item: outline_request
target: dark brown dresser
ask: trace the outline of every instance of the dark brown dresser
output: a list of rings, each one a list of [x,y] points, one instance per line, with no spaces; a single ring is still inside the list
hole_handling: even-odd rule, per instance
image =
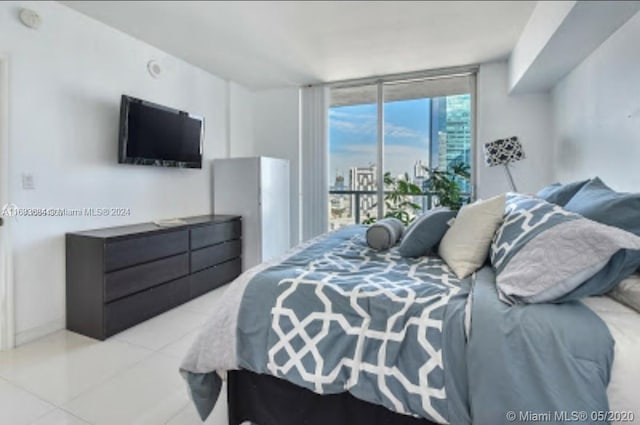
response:
[[[242,229],[240,217],[228,215],[209,215],[183,218],[184,224],[168,227],[147,223],[86,231],[66,234],[66,329],[88,336],[102,340],[119,332],[231,281],[241,273]]]

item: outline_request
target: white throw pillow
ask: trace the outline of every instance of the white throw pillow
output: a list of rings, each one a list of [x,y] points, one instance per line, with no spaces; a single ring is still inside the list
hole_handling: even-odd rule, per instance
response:
[[[492,238],[502,222],[505,210],[505,194],[462,207],[455,220],[442,239],[440,243],[438,252],[440,256],[460,279],[469,276],[484,264],[488,256]]]

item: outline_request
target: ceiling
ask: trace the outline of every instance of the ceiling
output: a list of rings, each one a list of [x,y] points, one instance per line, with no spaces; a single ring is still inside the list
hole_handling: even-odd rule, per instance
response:
[[[513,48],[535,5],[536,1],[338,1],[332,2],[276,1],[235,2],[229,1],[62,1],[68,6],[219,76],[235,81],[252,89],[274,88],[480,63],[506,57]]]

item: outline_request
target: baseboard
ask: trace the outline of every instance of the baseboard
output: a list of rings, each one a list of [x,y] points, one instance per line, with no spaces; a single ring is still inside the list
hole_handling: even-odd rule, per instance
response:
[[[15,339],[16,346],[18,346],[38,339],[65,328],[65,317],[60,317],[36,327],[31,328],[23,331],[16,332]]]

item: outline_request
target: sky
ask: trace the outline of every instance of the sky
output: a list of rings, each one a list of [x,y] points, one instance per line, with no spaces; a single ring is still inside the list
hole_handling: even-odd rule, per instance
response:
[[[377,124],[376,104],[368,104],[329,108],[329,169],[330,185],[334,185],[336,174],[345,176],[345,184],[348,184],[348,172],[352,166],[366,166],[376,162]],[[430,99],[403,100],[384,103],[385,127],[385,171],[390,171],[394,176],[407,172],[412,178],[414,164],[419,158],[427,165],[429,152]]]

